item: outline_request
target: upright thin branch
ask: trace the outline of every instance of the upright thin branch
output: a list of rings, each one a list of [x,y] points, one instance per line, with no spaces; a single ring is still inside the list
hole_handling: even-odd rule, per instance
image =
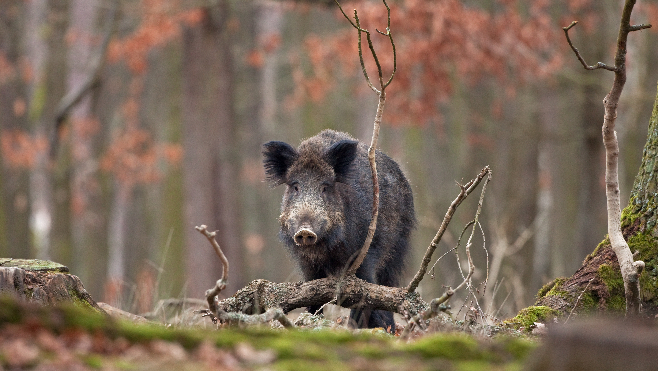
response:
[[[458,246],[466,230],[472,226],[472,230],[465,247],[469,269],[465,277],[462,272],[463,281],[455,288],[448,287],[446,291],[438,298],[433,299],[430,303],[430,308],[426,311],[418,313],[410,319],[408,325],[403,332],[401,338],[407,338],[417,325],[421,325],[421,323],[435,316],[440,312],[446,309],[445,303],[459,290],[465,286],[469,289],[470,294],[474,297],[480,312],[482,312],[474,292],[473,292],[471,280],[475,269],[470,250],[475,230],[478,226],[482,229],[479,222],[486,186],[491,179],[491,172],[488,167],[485,167],[479,176],[470,182],[474,182],[479,178],[481,181],[480,175],[483,175],[486,169],[487,177],[483,185],[476,213],[474,219],[465,226],[459,238]],[[458,259],[458,265],[461,273],[461,266],[459,266],[459,257]],[[474,189],[477,184],[468,189]],[[462,192],[464,192],[464,186],[461,186]],[[488,277],[488,262],[487,264],[487,279]],[[419,276],[422,280],[423,273]],[[486,278],[485,280],[485,288],[486,286]],[[413,290],[407,291],[412,292]]]
[[[473,179],[464,185],[460,185],[460,192],[456,199],[452,202],[445,215],[442,223],[437,233],[427,249],[418,272],[416,274],[407,287],[407,292],[414,292],[423,278],[427,271],[427,267],[431,261],[432,256],[448,226],[457,208],[463,201],[479,184],[486,176],[489,179],[491,172],[490,168],[487,166],[481,170],[481,171],[475,179]]]
[[[358,32],[358,49],[360,62],[364,76],[368,85],[379,97],[377,109],[373,127],[373,133],[370,146],[368,152],[368,158],[372,174],[373,192],[373,203],[371,219],[366,239],[358,255],[347,270],[346,274],[350,275],[355,274],[365,258],[369,250],[376,229],[379,207],[379,185],[376,167],[376,150],[386,97],[385,92],[386,88],[392,81],[396,71],[396,53],[395,46],[390,28],[390,7],[387,5],[386,0],[382,0],[387,10],[387,25],[385,33],[378,31],[381,34],[388,37],[393,49],[394,68],[389,79],[384,83],[382,68],[372,42],[370,31],[361,27],[356,8],[354,11],[354,22],[350,19],[337,1],[335,1],[343,15]],[[368,75],[365,65],[362,49],[362,33],[366,33],[366,39],[370,50],[377,67],[379,86],[379,90],[373,85]]]
[[[225,288],[228,281],[229,264],[228,260],[216,240],[216,232],[209,232],[206,225],[195,226],[195,229],[204,235],[208,240],[218,256],[219,257],[223,267],[222,276],[216,283],[215,287],[206,291],[205,295],[209,306],[209,310],[213,313],[217,312],[216,297]]]
[[[615,123],[617,115],[617,107],[626,79],[626,64],[627,38],[630,32],[650,28],[648,24],[630,25],[630,17],[636,0],[626,0],[623,8],[617,43],[614,67],[609,67],[599,62],[596,68],[587,65],[578,51],[572,44],[568,35],[568,30],[576,24],[575,22],[564,28],[567,39],[574,52],[585,68],[589,69],[604,68],[614,72],[615,76],[611,90],[603,100],[605,110],[602,131],[603,141],[606,151],[606,192],[608,219],[608,233],[612,248],[616,255],[619,262],[625,288],[626,308],[626,315],[635,315],[639,313],[641,300],[639,282],[639,276],[644,268],[644,261],[633,261],[633,257],[629,247],[623,236],[621,229],[621,208],[618,175],[618,166],[619,146],[615,130]],[[597,67],[601,65],[606,67]]]

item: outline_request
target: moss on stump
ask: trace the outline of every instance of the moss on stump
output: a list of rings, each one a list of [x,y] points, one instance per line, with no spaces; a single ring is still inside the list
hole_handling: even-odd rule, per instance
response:
[[[29,302],[45,305],[54,305],[62,303],[71,303],[76,306],[89,309],[101,313],[105,313],[91,297],[87,292],[78,277],[69,273],[69,269],[65,266],[51,261],[32,259],[22,259],[0,258],[0,296],[11,296]]]

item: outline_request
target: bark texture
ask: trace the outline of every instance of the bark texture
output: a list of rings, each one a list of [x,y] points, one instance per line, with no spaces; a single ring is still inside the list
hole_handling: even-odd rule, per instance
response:
[[[231,297],[220,301],[218,307],[226,312],[240,312],[248,314],[255,314],[262,313],[271,308],[279,308],[286,313],[294,309],[303,307],[323,305],[330,302],[349,308],[359,305],[364,305],[376,310],[383,310],[405,314],[413,315],[429,309],[429,305],[421,299],[417,293],[410,293],[404,288],[392,288],[369,283],[354,276],[346,276],[341,279],[333,278],[326,278],[304,282],[275,283],[264,280],[255,280]],[[336,291],[340,291],[340,296],[336,301],[334,296]],[[340,290],[336,290],[340,283]]]

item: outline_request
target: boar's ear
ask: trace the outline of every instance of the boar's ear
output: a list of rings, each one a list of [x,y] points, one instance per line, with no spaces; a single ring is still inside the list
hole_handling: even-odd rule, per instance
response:
[[[348,178],[350,166],[357,154],[357,150],[358,142],[353,140],[343,140],[334,144],[326,151],[325,156],[328,163],[333,167],[337,182],[345,182]]]
[[[297,158],[298,154],[296,150],[288,144],[280,141],[271,141],[263,145],[263,150],[262,152],[264,157],[263,161],[266,174],[268,179],[272,185],[279,185],[286,182],[286,174],[288,169]]]

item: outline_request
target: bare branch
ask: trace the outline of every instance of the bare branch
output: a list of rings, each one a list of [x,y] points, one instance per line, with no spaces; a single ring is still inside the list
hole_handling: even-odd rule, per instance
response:
[[[577,21],[573,21],[569,26],[563,28],[568,43],[585,69],[590,70],[600,69],[604,69],[615,72],[618,68],[609,66],[599,61],[596,65],[589,66],[584,59],[577,48],[573,44],[569,36],[568,31],[578,23]]]
[[[430,308],[417,293],[408,293],[406,289],[382,286],[365,281],[353,276],[330,277],[304,282],[292,282],[276,283],[260,279],[253,281],[231,297],[218,301],[218,309],[228,312],[234,312],[253,313],[274,308],[279,308],[285,313],[295,309],[311,306],[319,306],[335,300],[335,288],[340,284],[340,305],[346,308],[365,306],[374,310],[382,310],[413,315]]]
[[[395,47],[390,29],[390,8],[385,0],[383,2],[387,9],[387,24],[386,33],[377,32],[388,37],[393,47],[394,69],[388,81],[384,84],[382,68],[372,42],[371,33],[367,30],[361,27],[356,8],[354,11],[354,23],[348,17],[337,0],[335,1],[343,15],[358,32],[358,49],[360,62],[364,76],[368,85],[379,97],[377,109],[373,127],[373,133],[370,146],[368,152],[368,158],[372,174],[373,192],[373,204],[371,217],[371,221],[366,239],[359,253],[346,271],[347,275],[355,274],[365,258],[369,250],[376,228],[379,209],[379,184],[376,166],[376,151],[379,133],[386,99],[385,90],[392,80],[396,71],[396,52]],[[368,75],[365,65],[362,49],[362,33],[366,33],[366,37],[369,48],[377,67],[380,89],[375,88]]]
[[[229,263],[221,248],[215,239],[216,232],[209,232],[206,225],[195,226],[195,229],[204,235],[208,240],[218,256],[223,266],[222,277],[216,281],[215,287],[206,291],[205,293],[209,308],[212,313],[217,313],[216,299],[220,292],[225,288],[228,281]],[[213,322],[217,321],[213,318]]]
[[[57,106],[55,112],[55,126],[50,138],[50,158],[55,160],[59,144],[59,134],[70,111],[75,105],[79,103],[90,90],[98,84],[109,44],[115,28],[120,0],[113,0],[108,18],[108,22],[105,29],[103,40],[99,49],[90,62],[91,70],[87,78],[77,89],[69,91],[60,101]]]
[[[407,292],[414,292],[425,275],[433,253],[436,249],[452,218],[457,208],[463,201],[479,184],[484,178],[486,176],[490,175],[491,171],[489,167],[487,166],[481,170],[481,171],[476,178],[470,181],[464,185],[460,185],[460,192],[456,199],[452,202],[445,215],[442,223],[436,235],[428,247],[420,266],[419,270],[407,287]]]
[[[388,37],[393,49],[393,70],[390,77],[386,83],[384,83],[382,69],[373,45],[370,31],[361,27],[356,8],[354,11],[354,22],[349,18],[342,8],[338,0],[335,0],[335,2],[344,16],[358,32],[358,49],[360,62],[364,76],[369,87],[379,95],[383,92],[386,87],[391,83],[396,72],[397,66],[396,49],[392,34],[390,30],[390,8],[385,0],[382,0],[387,10],[387,25],[385,33],[376,29],[377,32],[382,35]],[[377,67],[380,86],[380,89],[375,88],[368,75],[365,66],[362,50],[362,32],[366,34],[366,39],[370,50]]]
[[[643,29],[647,29],[652,27],[652,25],[650,24],[641,24],[639,25],[634,25],[630,26],[628,30],[629,32],[638,31]]]

